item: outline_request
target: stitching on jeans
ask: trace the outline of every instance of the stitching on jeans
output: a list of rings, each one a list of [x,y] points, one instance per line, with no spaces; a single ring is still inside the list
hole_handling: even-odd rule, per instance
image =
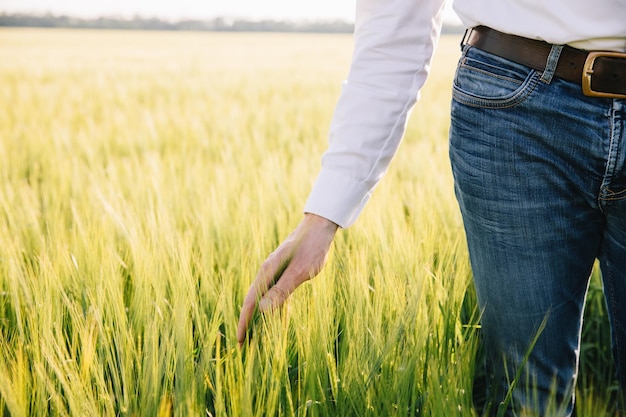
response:
[[[613,320],[612,326],[614,326],[613,333],[615,336],[615,348],[616,352],[621,352],[622,341],[618,327],[618,323],[619,319],[617,314],[615,290],[613,282],[613,278],[612,269],[607,266],[611,263],[611,253],[608,245],[606,248],[606,258],[608,283],[606,282],[609,292],[608,296]],[[614,359],[616,362],[617,368],[621,370],[618,376],[622,385],[626,385],[626,378],[624,366],[618,353]]]
[[[617,192],[613,191],[608,188],[606,188],[602,190],[602,192],[599,197],[599,200],[604,201],[614,201],[621,200],[626,198],[626,189]]]
[[[617,162],[620,158],[622,148],[616,139],[616,132],[615,125],[613,121],[615,116],[615,108],[613,108],[608,119],[610,132],[610,139],[606,167],[605,169],[601,191],[598,197],[598,202],[607,201],[616,201],[626,198],[626,189],[619,191],[614,191],[609,188],[609,186],[614,175],[616,168]]]
[[[525,82],[516,79],[487,71],[470,65],[465,64],[465,61],[461,63],[460,67],[469,71],[473,71],[487,76],[505,81],[508,81],[517,84],[518,86],[523,84]]]
[[[524,101],[535,89],[539,82],[537,72],[533,70],[529,78],[522,85],[523,87],[515,94],[509,97],[501,98],[484,98],[470,94],[461,90],[455,85],[453,87],[453,98],[458,102],[473,107],[484,108],[501,109],[514,107]]]

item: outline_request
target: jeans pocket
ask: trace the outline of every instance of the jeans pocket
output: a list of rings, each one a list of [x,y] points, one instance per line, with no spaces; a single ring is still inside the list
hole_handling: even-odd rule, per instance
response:
[[[459,61],[453,85],[453,99],[462,104],[475,107],[490,108],[507,108],[512,107],[522,102],[533,92],[542,74],[532,69],[474,48],[467,48]]]

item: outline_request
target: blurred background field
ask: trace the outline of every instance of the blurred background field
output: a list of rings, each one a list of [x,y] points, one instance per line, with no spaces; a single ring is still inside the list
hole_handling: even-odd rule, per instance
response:
[[[350,61],[352,39],[346,34],[198,33],[23,29],[0,29],[0,416],[158,415],[251,416],[472,416],[473,379],[477,371],[478,321],[461,221],[454,198],[447,158],[447,138],[450,91],[460,36],[443,37],[431,76],[412,115],[404,143],[389,172],[356,225],[339,233],[329,264],[322,274],[295,294],[284,312],[259,319],[248,346],[237,348],[235,330],[240,304],[261,262],[301,219],[301,210],[319,167],[331,115]],[[590,289],[577,406],[581,416],[611,416],[610,394],[615,390],[601,285],[596,272]]]

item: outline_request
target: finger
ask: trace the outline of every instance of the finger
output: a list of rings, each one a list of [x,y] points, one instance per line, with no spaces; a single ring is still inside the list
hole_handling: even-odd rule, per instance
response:
[[[279,284],[276,284],[267,291],[267,292],[259,302],[259,311],[263,312],[267,312],[275,309],[283,305],[287,298],[289,297],[290,293],[282,288]]]
[[[259,278],[257,277],[250,288],[245,298],[241,309],[237,331],[237,338],[240,345],[244,342],[249,326],[255,312],[257,301],[264,294],[259,294],[266,285],[259,283]]]
[[[279,280],[267,291],[259,302],[259,310],[262,312],[270,311],[280,307],[300,285],[309,280],[317,274],[315,266],[303,267],[302,264],[308,265],[311,263],[307,260],[297,259],[297,255],[282,273]]]
[[[284,257],[278,255],[280,254],[275,252],[274,256],[270,256],[261,266],[257,275],[247,294],[241,309],[237,332],[237,338],[240,345],[242,345],[244,341],[251,321],[256,309],[258,300],[262,299],[278,276],[283,272],[285,263]]]
[[[237,339],[240,346],[242,345],[245,340],[246,335],[248,327],[253,316],[256,305],[255,297],[250,297],[250,295],[255,293],[249,292],[243,304],[241,309],[240,316],[237,329]]]

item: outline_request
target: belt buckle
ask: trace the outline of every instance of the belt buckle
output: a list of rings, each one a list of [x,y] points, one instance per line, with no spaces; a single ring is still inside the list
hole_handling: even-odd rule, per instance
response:
[[[606,92],[594,91],[591,87],[592,76],[594,71],[593,68],[596,59],[602,57],[610,57],[626,59],[626,53],[603,51],[593,51],[588,54],[584,64],[582,75],[582,89],[585,96],[593,97],[616,98],[626,98],[626,94],[622,94]]]

